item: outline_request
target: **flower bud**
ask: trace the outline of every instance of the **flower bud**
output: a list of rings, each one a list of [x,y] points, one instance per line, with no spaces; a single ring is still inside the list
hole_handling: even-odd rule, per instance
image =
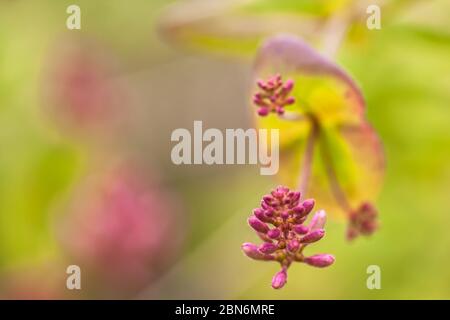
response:
[[[264,213],[265,213],[265,216],[270,217],[272,217],[274,213],[274,209],[273,208],[270,208],[266,209]]]
[[[299,200],[301,195],[301,193],[299,192],[293,192],[291,199],[293,203],[294,202],[295,202]]]
[[[287,244],[287,249],[291,252],[295,252],[299,249],[300,243],[296,240],[295,239],[290,241]]]
[[[277,245],[273,244],[274,243],[265,242],[259,247],[259,251],[265,254],[269,254],[274,252],[278,249]]]
[[[280,237],[281,233],[280,229],[276,228],[269,230],[267,234],[271,239],[278,239]]]
[[[309,225],[310,230],[312,231],[325,228],[324,227],[326,222],[326,214],[324,210],[319,210],[313,217]]]
[[[280,215],[282,219],[286,220],[287,219],[289,218],[289,212],[287,211],[283,211]]]
[[[275,289],[279,289],[283,287],[286,284],[287,280],[287,275],[286,271],[283,270],[277,273],[276,273],[272,280],[272,287]]]
[[[255,216],[255,217],[264,222],[268,222],[269,220],[266,216],[264,210],[260,208],[255,208],[257,209],[254,209],[253,213]]]
[[[290,97],[286,99],[284,103],[287,105],[291,105],[295,103],[295,99],[294,97]]]
[[[301,205],[299,205],[297,206],[292,209],[296,215],[303,216],[304,216],[305,208]]]
[[[269,229],[267,225],[260,220],[254,216],[251,216],[248,220],[249,225],[255,230],[262,233],[266,233],[268,230]]]
[[[269,113],[269,108],[265,107],[259,107],[257,111],[258,115],[263,117],[268,115]]]
[[[304,207],[306,214],[309,214],[312,210],[315,204],[315,201],[312,199],[308,199],[302,202],[302,206]]]
[[[285,111],[283,107],[281,106],[276,106],[275,109],[277,113],[277,114],[281,115],[284,114]]]
[[[312,266],[321,268],[329,266],[334,263],[335,259],[333,255],[327,254],[318,254],[304,259],[304,262]]]
[[[275,258],[274,257],[268,254],[261,253],[256,245],[251,243],[243,243],[241,247],[245,255],[250,258],[256,260],[272,260]]]
[[[309,232],[309,228],[303,225],[299,224],[294,226],[294,232],[296,232],[298,234],[303,235],[308,233]]]
[[[265,195],[263,198],[263,200],[266,204],[271,205],[273,200],[273,197],[269,195]]]
[[[259,80],[258,79],[257,84],[262,90],[266,90],[267,88],[267,86],[263,80]]]
[[[320,229],[313,231],[301,238],[300,242],[305,243],[313,243],[319,240],[324,236],[325,232],[323,229]]]
[[[283,86],[283,91],[287,93],[291,91],[292,90],[294,85],[294,81],[290,79],[288,80],[287,80]]]

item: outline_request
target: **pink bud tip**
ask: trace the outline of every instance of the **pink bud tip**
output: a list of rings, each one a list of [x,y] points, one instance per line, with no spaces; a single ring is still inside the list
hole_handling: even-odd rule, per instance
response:
[[[309,232],[309,228],[303,225],[298,224],[300,225],[295,225],[294,227],[294,231],[298,234],[303,235],[308,233]]]
[[[283,115],[285,111],[283,107],[281,106],[277,106],[275,109],[277,113],[277,114],[282,115]]]
[[[248,220],[249,225],[255,230],[262,233],[266,233],[269,229],[267,225],[260,220],[254,216],[251,216]]]
[[[275,228],[270,230],[269,230],[267,234],[271,239],[278,239],[280,237],[281,233],[281,231],[279,229]]]
[[[253,259],[258,259],[260,256],[261,258],[261,254],[258,250],[258,247],[254,244],[250,243],[243,243],[241,247],[244,253],[244,254]]]
[[[295,239],[290,241],[289,241],[287,245],[287,249],[291,252],[295,252],[299,249],[300,243],[296,240]]]
[[[267,203],[269,205],[271,204],[273,200],[272,196],[268,195],[266,195],[263,197],[263,201]]]
[[[257,84],[262,90],[266,90],[267,88],[267,86],[263,80],[259,80],[258,79]]]
[[[306,215],[305,210],[305,208],[301,205],[294,207],[293,210],[296,214],[297,215],[300,217],[302,217]]]
[[[274,252],[278,249],[277,245],[273,244],[274,243],[265,242],[259,247],[259,251],[265,254],[269,254]]]
[[[306,214],[309,214],[313,208],[315,204],[315,203],[314,199],[308,199],[304,201],[303,200],[302,206],[304,207]]]
[[[270,217],[272,217],[274,213],[274,209],[269,207],[269,209],[268,207],[265,211],[264,210],[265,216]]]
[[[320,229],[313,231],[303,237],[300,241],[303,243],[313,243],[319,240],[324,236],[325,232],[323,229]]]
[[[335,259],[334,256],[327,254],[318,254],[304,259],[304,262],[312,266],[321,268],[329,266],[334,263]]]
[[[260,220],[264,222],[267,220],[267,219],[264,213],[264,210],[260,208],[256,208],[255,210],[254,208],[253,214]]]
[[[260,107],[262,108],[259,108],[257,112],[259,116],[263,116],[263,117],[268,115],[269,111],[269,109],[265,107]]]
[[[277,273],[276,273],[272,280],[272,287],[275,289],[279,289],[283,287],[286,284],[287,280],[287,275],[286,271],[283,270]]]
[[[288,79],[285,83],[283,87],[283,89],[287,92],[291,91],[293,89],[294,85],[294,81],[290,79]]]
[[[324,210],[319,210],[313,217],[309,225],[310,230],[312,231],[325,228],[324,227],[326,222],[326,214]]]
[[[294,201],[294,202],[299,200],[301,195],[301,193],[299,192],[294,192],[292,195],[292,201]]]
[[[283,193],[283,194],[287,192],[289,192],[289,188],[281,185],[279,185],[278,187],[277,185],[276,191],[279,192]]]
[[[286,99],[284,103],[286,105],[291,105],[295,103],[295,99],[294,97],[290,97]]]
[[[274,257],[268,254],[261,253],[258,249],[257,245],[250,243],[243,243],[241,247],[245,255],[250,258],[256,260],[272,260],[275,258]]]

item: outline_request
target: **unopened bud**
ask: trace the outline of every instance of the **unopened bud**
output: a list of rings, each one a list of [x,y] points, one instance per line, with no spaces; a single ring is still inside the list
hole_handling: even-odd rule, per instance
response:
[[[274,252],[278,249],[277,245],[273,244],[274,243],[265,242],[259,247],[259,251],[265,254],[269,254]]]
[[[325,228],[324,227],[326,222],[326,214],[324,210],[321,210],[316,213],[315,214],[311,220],[310,224],[309,225],[310,230],[312,231]]]
[[[272,260],[275,258],[274,257],[268,254],[261,253],[256,245],[251,243],[243,243],[241,247],[245,255],[250,258],[256,260]]]
[[[269,229],[267,225],[260,220],[254,216],[251,216],[248,220],[249,225],[255,230],[262,233],[266,233]]]
[[[280,237],[281,233],[280,229],[276,228],[269,230],[267,234],[271,239],[278,239]]]
[[[323,229],[320,229],[313,231],[301,238],[300,242],[305,243],[313,243],[319,240],[324,236],[325,232]]]
[[[312,266],[321,268],[326,267],[334,263],[335,259],[333,255],[327,254],[318,254],[304,259],[304,262]]]
[[[299,224],[300,225],[295,225],[294,227],[294,231],[298,234],[303,235],[308,233],[309,232],[309,228],[303,225]]]
[[[277,273],[276,273],[272,280],[272,287],[275,289],[279,289],[283,287],[286,284],[287,280],[287,275],[286,271],[283,270]]]
[[[295,239],[290,241],[287,244],[287,249],[291,252],[295,252],[299,249],[300,243],[296,240]]]
[[[312,210],[315,204],[315,201],[312,199],[308,199],[302,202],[302,206],[304,207],[306,214],[309,214]]]

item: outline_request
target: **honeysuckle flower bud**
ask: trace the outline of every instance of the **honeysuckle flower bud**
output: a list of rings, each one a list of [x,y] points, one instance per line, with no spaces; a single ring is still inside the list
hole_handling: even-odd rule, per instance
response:
[[[261,233],[266,233],[268,230],[269,229],[267,225],[260,220],[254,216],[253,216],[248,219],[248,221],[249,225],[255,230]]]
[[[299,248],[300,244],[298,240],[294,239],[294,240],[289,241],[287,245],[287,249],[291,252],[296,252]]]
[[[243,243],[241,247],[244,254],[253,259],[258,259],[260,256],[261,258],[261,254],[258,250],[258,246],[254,244],[250,243]]]
[[[302,204],[306,213],[309,214],[312,210],[315,204],[315,201],[312,199],[308,199],[304,201],[303,202]]]
[[[255,216],[255,217],[264,222],[269,222],[269,220],[266,215],[264,210],[260,208],[256,208],[253,212],[253,213]]]
[[[250,243],[244,243],[241,247],[245,255],[250,258],[256,260],[273,260],[274,257],[270,255],[266,254],[263,253],[258,250],[258,246],[254,244]]]
[[[279,289],[283,287],[286,284],[287,280],[287,274],[286,270],[283,269],[283,270],[275,274],[275,275],[272,280],[272,287],[275,289]]]
[[[296,214],[297,215],[302,217],[308,214],[305,209],[302,205],[300,205],[294,208],[293,209],[293,210]]]
[[[285,106],[291,105],[295,103],[295,98],[291,96],[288,96],[291,92],[294,86],[294,82],[291,80],[287,80],[284,84],[280,75],[277,75],[270,78],[267,81],[259,80],[257,82],[258,87],[263,91],[256,93],[253,97],[253,103],[258,107],[257,111],[258,115],[263,116],[267,116],[270,112],[279,114],[280,115],[284,114],[285,110]]]
[[[321,268],[326,267],[334,263],[335,259],[334,256],[327,254],[318,254],[304,259],[304,262],[312,266]]]
[[[280,237],[281,233],[281,231],[279,229],[275,228],[270,230],[269,230],[267,234],[270,237],[268,238],[274,239],[278,239]]]
[[[325,232],[323,229],[317,229],[319,230],[315,230],[306,235],[302,238],[301,237],[300,242],[305,243],[311,243],[315,242],[319,240],[324,236]]]
[[[325,211],[321,210],[320,209],[313,217],[309,225],[309,229],[312,231],[319,229],[323,229],[325,225],[326,221],[326,215]]]
[[[370,235],[376,231],[379,226],[377,220],[378,213],[375,208],[372,204],[366,202],[362,204],[358,209],[351,212],[349,216],[349,225],[347,231],[347,239],[352,240],[359,235]]]
[[[265,242],[259,246],[249,243],[244,243],[241,248],[247,256],[256,260],[274,260],[280,263],[282,270],[275,275],[272,281],[272,286],[277,289],[283,287],[286,282],[287,276],[287,268],[294,262],[303,262],[315,266],[324,267],[331,264],[334,260],[334,257],[330,255],[318,255],[307,258],[304,257],[303,252],[304,248],[309,245],[320,240],[325,235],[323,228],[326,216],[323,210],[316,213],[308,228],[303,224],[312,210],[314,205],[314,200],[310,199],[300,202],[301,196],[299,192],[292,192],[287,187],[279,186],[263,197],[261,203],[261,207],[254,210],[254,214],[248,220],[249,225],[255,230],[257,235]],[[274,228],[269,229],[269,224],[273,225]]]
[[[278,246],[272,243],[266,242],[259,247],[259,251],[265,254],[269,254],[275,252],[278,248]]]
[[[295,225],[294,227],[294,231],[298,234],[303,235],[308,233],[309,232],[309,228],[303,225]]]
[[[259,116],[263,116],[263,117],[268,115],[269,113],[269,109],[265,107],[262,107],[258,108],[257,112]]]

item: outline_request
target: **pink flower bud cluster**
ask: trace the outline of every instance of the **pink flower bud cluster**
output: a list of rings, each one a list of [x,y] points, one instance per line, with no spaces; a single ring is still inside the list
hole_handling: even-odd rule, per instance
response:
[[[267,116],[270,112],[275,113],[281,115],[285,113],[284,107],[288,105],[292,105],[295,101],[295,97],[289,96],[294,86],[294,82],[291,80],[287,80],[284,84],[280,75],[277,75],[270,78],[266,81],[261,80],[257,81],[257,85],[263,91],[256,93],[253,97],[253,101],[258,107],[257,113],[261,116]]]
[[[287,270],[293,261],[305,263],[312,266],[322,268],[333,264],[335,259],[332,255],[326,254],[319,254],[307,257],[304,256],[303,249],[308,245],[320,240],[325,234],[324,227],[326,220],[326,213],[322,210],[317,212],[310,221],[308,225],[304,224],[315,203],[313,199],[308,199],[300,202],[300,192],[290,191],[287,187],[279,186],[273,190],[270,194],[264,196],[261,203],[261,207],[254,209],[253,214],[248,220],[249,225],[254,229],[260,238],[264,241],[260,246],[252,243],[243,243],[242,248],[243,252],[249,257],[256,260],[269,261],[278,261],[282,269],[272,278],[272,287],[276,289],[282,288],[287,281]]]
[[[376,209],[371,203],[365,202],[357,209],[351,212],[349,216],[349,223],[347,231],[347,239],[352,240],[359,235],[363,235],[367,236],[372,234],[378,229],[379,225],[377,221],[378,214]]]

